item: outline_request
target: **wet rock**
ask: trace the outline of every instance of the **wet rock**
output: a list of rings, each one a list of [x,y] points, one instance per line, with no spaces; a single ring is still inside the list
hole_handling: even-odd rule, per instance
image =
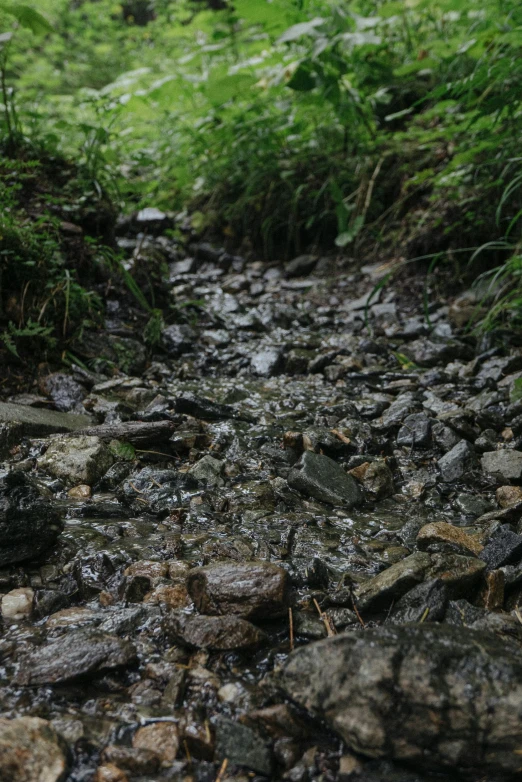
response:
[[[198,335],[197,331],[187,324],[174,324],[164,329],[161,334],[161,341],[164,349],[171,358],[176,358],[192,350],[195,346],[198,339]]]
[[[498,440],[496,432],[488,429],[481,433],[481,434],[474,442],[475,449],[480,453],[488,452],[492,451],[496,448]]]
[[[302,648],[290,655],[281,675],[282,685],[289,697],[329,723],[341,736],[351,750],[375,758],[390,758],[426,770],[463,770],[504,777],[518,773],[520,762],[514,750],[521,746],[522,730],[518,716],[522,701],[522,662],[515,646],[501,641],[487,633],[435,624],[381,628],[360,633],[348,633]]]
[[[364,488],[372,498],[379,500],[391,496],[394,492],[394,488],[393,475],[390,469],[384,460],[379,459],[370,463],[364,473],[362,480],[362,484]]]
[[[43,456],[39,458],[38,464],[41,469],[71,485],[96,483],[112,465],[113,457],[109,449],[100,438],[92,436],[80,435],[82,436],[61,438],[51,441],[47,450]]]
[[[192,605],[188,595],[186,587],[182,584],[174,584],[172,585],[164,584],[157,586],[150,592],[146,595],[144,599],[146,603],[158,604],[162,604],[172,608],[180,608]]]
[[[66,745],[49,721],[35,717],[20,717],[12,720],[0,718],[0,778],[6,782],[62,782],[67,774],[68,762]]]
[[[76,630],[36,648],[20,661],[20,667],[15,679],[17,684],[28,686],[36,686],[46,684],[57,684],[73,680],[80,676],[89,675],[133,664],[136,658],[136,650],[133,644],[118,637],[92,630]]]
[[[467,478],[476,465],[476,459],[475,452],[472,445],[465,440],[461,440],[451,450],[438,460],[438,464],[443,482],[455,482]]]
[[[506,508],[517,504],[522,501],[522,488],[517,486],[500,486],[496,492],[496,499],[501,508]]]
[[[262,377],[271,377],[277,374],[282,367],[283,361],[283,355],[281,349],[277,347],[267,347],[262,349],[253,356],[251,360],[251,368],[253,373]]]
[[[288,580],[287,574],[282,568],[267,562],[250,562],[246,563],[224,562],[209,565],[205,567],[192,569],[187,576],[187,588],[198,610],[206,614],[235,614],[248,618],[274,618],[285,613],[287,604]]]
[[[486,568],[486,564],[481,559],[453,554],[433,554],[432,559],[432,564],[428,574],[432,578],[437,578],[443,581],[451,598],[456,598],[470,595],[478,584]]]
[[[74,409],[80,406],[82,401],[87,395],[85,388],[77,381],[68,374],[58,372],[47,376],[39,382],[40,390],[52,399],[56,407],[59,411],[66,412]]]
[[[222,486],[224,482],[221,476],[225,466],[223,462],[209,455],[206,455],[192,466],[188,471],[191,476],[197,480],[202,482],[210,486]]]
[[[294,375],[306,374],[308,366],[313,358],[314,353],[312,351],[303,349],[292,349],[289,353],[286,359],[285,368],[285,374]]]
[[[70,597],[62,592],[57,590],[43,589],[45,590],[38,590],[35,595],[34,606],[34,613],[36,618],[40,619],[69,606],[70,601]]]
[[[522,536],[513,532],[508,525],[504,525],[493,534],[479,556],[487,565],[490,570],[494,570],[505,565],[513,564],[519,562],[522,558]]]
[[[197,616],[171,611],[167,616],[164,624],[165,630],[170,641],[191,647],[218,651],[255,649],[267,641],[265,634],[251,623],[235,615],[223,616]]]
[[[502,449],[504,450],[493,451],[487,452],[482,455],[481,461],[482,469],[486,472],[503,481],[519,481],[522,477],[522,452],[514,450]]]
[[[80,485],[71,488],[68,492],[68,496],[72,499],[82,500],[86,500],[90,498],[92,494],[91,486],[87,484],[78,484]]]
[[[389,620],[390,624],[398,624],[417,623],[422,621],[439,622],[443,620],[448,602],[448,593],[445,585],[441,580],[433,579],[418,585],[405,594],[395,605]]]
[[[11,591],[2,597],[1,602],[1,614],[4,619],[16,620],[28,617],[32,614],[34,599],[34,591],[29,588],[19,588]]]
[[[110,744],[102,751],[102,759],[104,763],[111,763],[124,771],[128,771],[132,774],[154,774],[160,768],[160,758],[156,753],[149,749],[138,747],[129,747],[122,745]]]
[[[285,276],[288,278],[306,276],[311,273],[317,264],[318,258],[312,255],[302,255],[293,259],[285,264]]]
[[[450,427],[446,426],[440,421],[435,421],[432,425],[432,436],[436,446],[446,453],[448,452],[460,442],[460,438]]]
[[[476,518],[488,512],[492,506],[485,498],[473,494],[460,493],[455,500],[455,506],[463,515]]]
[[[105,763],[97,768],[93,781],[94,782],[129,782],[129,779],[126,773],[114,764],[110,763]]]
[[[465,358],[470,357],[470,349],[462,343],[455,341],[434,342],[422,338],[407,345],[403,348],[405,354],[414,361],[415,364],[424,367],[432,367],[438,364],[444,364],[457,358]]]
[[[69,413],[64,413],[9,403],[0,402],[0,424],[9,424],[18,423],[20,427],[20,435],[38,437],[58,433],[76,431],[90,425],[91,420],[88,416]]]
[[[119,496],[123,502],[128,503],[136,512],[141,513],[145,512],[163,515],[182,505],[182,497],[185,492],[195,491],[198,487],[198,483],[192,476],[171,470],[160,470],[146,467],[125,481],[119,491]]]
[[[0,566],[38,557],[55,543],[64,526],[61,514],[41,493],[35,482],[19,471],[14,471],[0,479]]]
[[[397,435],[397,444],[401,446],[407,446],[413,448],[426,448],[430,446],[431,442],[431,422],[428,416],[424,413],[414,413],[406,417]]]
[[[336,506],[350,508],[359,503],[361,499],[360,491],[353,477],[349,475],[334,461],[326,456],[307,451],[302,456],[298,464],[290,472],[288,476],[288,482],[291,488],[320,501]]]
[[[168,576],[169,572],[169,566],[167,562],[152,561],[144,560],[140,560],[133,563],[125,569],[124,574],[126,577],[138,576],[146,578],[150,586],[155,585]]]
[[[245,767],[265,776],[271,777],[272,765],[272,754],[265,741],[251,729],[221,715],[215,722],[216,736],[216,760],[221,761],[227,759],[230,765]]]
[[[170,766],[176,757],[179,745],[179,731],[177,725],[171,722],[157,722],[138,729],[133,738],[133,747],[142,750],[147,750],[154,753],[165,767]]]
[[[79,594],[84,599],[89,599],[98,595],[103,591],[109,588],[115,572],[115,567],[111,559],[105,552],[95,554],[79,556],[75,559],[71,570],[78,587]]]
[[[478,539],[471,536],[466,533],[460,528],[444,522],[435,522],[423,526],[419,532],[417,538],[417,544],[420,550],[431,550],[436,551],[441,545],[455,550],[457,553],[461,553],[479,555],[483,548]]]
[[[187,393],[176,398],[175,404],[176,412],[196,417],[205,420],[215,421],[230,419],[236,419],[251,420],[250,416],[242,414],[231,405],[221,404],[212,400]]]
[[[355,594],[356,603],[359,610],[366,611],[384,610],[401,597],[409,590],[423,580],[424,576],[431,564],[430,555],[418,551],[388,568],[378,575],[362,583],[358,588]]]
[[[502,569],[497,569],[486,573],[484,579],[484,584],[477,599],[477,603],[485,608],[489,611],[499,611],[503,609],[505,598],[505,576]]]

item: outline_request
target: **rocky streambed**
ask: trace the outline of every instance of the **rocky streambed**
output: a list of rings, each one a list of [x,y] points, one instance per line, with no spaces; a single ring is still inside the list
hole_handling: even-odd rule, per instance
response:
[[[10,782],[150,782],[166,780],[357,780],[361,782],[413,782],[421,780],[503,780],[522,776],[522,403],[519,398],[522,352],[509,333],[474,338],[462,328],[471,297],[431,302],[428,321],[417,296],[390,287],[374,292],[382,271],[304,255],[285,265],[249,262],[207,245],[183,247],[170,238],[146,235],[121,239],[127,253],[160,253],[170,267],[163,284],[178,314],[162,331],[160,346],[147,352],[140,329],[117,299],[108,299],[106,331],[83,336],[84,364],[66,372],[44,372],[37,386],[0,404],[0,580],[2,620],[0,646],[0,779]],[[198,301],[199,318],[190,320],[179,302]]]

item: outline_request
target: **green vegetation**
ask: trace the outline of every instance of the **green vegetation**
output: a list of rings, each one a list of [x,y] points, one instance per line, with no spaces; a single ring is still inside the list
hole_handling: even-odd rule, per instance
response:
[[[175,211],[189,209],[194,228],[261,255],[287,257],[309,246],[340,250],[352,256],[403,263],[419,258],[433,270],[438,263],[451,263],[460,279],[477,277],[489,304],[482,327],[491,328],[503,318],[522,311],[521,250],[522,210],[522,6],[515,0],[233,0],[129,0],[121,5],[113,0],[40,0],[37,12],[22,4],[0,2],[0,71],[3,108],[0,127],[5,155],[0,171],[0,268],[17,278],[17,307],[35,269],[40,271],[50,298],[42,317],[40,300],[13,319],[3,303],[5,316],[13,322],[3,337],[12,347],[16,329],[46,329],[60,320],[62,331],[95,314],[99,301],[79,290],[85,275],[61,257],[53,202],[40,206],[37,222],[20,220],[24,182],[36,175],[36,161],[75,160],[76,199],[93,209],[108,197],[126,211],[149,205]],[[140,304],[151,314],[150,339],[154,343],[160,316],[146,300]]]

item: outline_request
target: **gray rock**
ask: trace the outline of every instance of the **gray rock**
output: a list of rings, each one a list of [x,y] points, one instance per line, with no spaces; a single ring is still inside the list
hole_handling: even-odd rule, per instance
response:
[[[173,324],[164,329],[161,334],[161,341],[164,348],[168,355],[175,358],[190,351],[194,348],[198,338],[198,333],[189,324]]]
[[[389,622],[393,624],[399,624],[414,623],[423,621],[438,622],[443,620],[448,602],[448,595],[446,586],[441,580],[433,579],[418,585],[405,594],[394,606]]]
[[[192,476],[172,470],[163,470],[151,468],[145,468],[124,482],[119,492],[119,498],[134,510],[141,513],[145,510],[150,513],[162,515],[180,506],[183,492],[194,491],[198,489],[198,483]]]
[[[522,452],[514,450],[503,449],[503,450],[485,452],[482,456],[481,461],[482,469],[487,473],[491,474],[504,482],[508,482],[512,480],[517,481],[522,478]]]
[[[433,342],[429,340],[420,338],[409,345],[404,346],[403,351],[416,364],[423,367],[431,367],[441,364],[445,364],[454,359],[459,358],[466,358],[470,357],[470,349],[462,343],[455,341]]]
[[[167,636],[172,643],[179,643],[190,647],[221,651],[248,649],[254,649],[266,642],[267,638],[263,632],[246,620],[234,615],[224,616],[202,616],[188,615],[182,612],[170,611],[164,621],[164,628]]]
[[[361,501],[361,494],[358,486],[353,477],[345,472],[341,466],[327,456],[306,451],[302,456],[298,464],[290,472],[288,476],[288,482],[291,487],[304,494],[331,505],[344,507],[349,509]]]
[[[224,481],[221,477],[225,463],[209,455],[206,455],[192,466],[188,471],[191,476],[197,480],[205,483],[209,486],[218,486],[223,485]]]
[[[293,259],[285,264],[285,276],[289,278],[304,276],[306,276],[311,273],[317,264],[318,258],[312,255],[302,255]]]
[[[401,597],[413,587],[423,580],[424,576],[432,563],[429,554],[418,552],[409,556],[388,568],[376,576],[362,583],[355,594],[357,606],[361,611],[367,611],[384,610]]]
[[[413,413],[405,418],[402,426],[397,435],[397,445],[404,446],[422,448],[430,447],[431,441],[431,422],[429,417],[424,413]]]
[[[36,483],[21,472],[15,470],[0,480],[0,566],[18,562],[37,557],[54,544],[64,527],[61,513],[46,499],[42,495]]]
[[[285,570],[271,563],[265,562],[219,562],[204,567],[191,569],[187,577],[187,588],[197,608],[201,613],[218,615],[227,614],[234,614],[249,618],[272,618],[285,614],[287,608],[288,576]]]
[[[383,412],[379,421],[373,423],[373,425],[380,429],[387,429],[401,424],[405,419],[410,417],[409,415],[415,406],[414,395],[408,392],[400,395],[397,399],[393,401],[387,409]]]
[[[302,648],[291,654],[281,674],[282,687],[290,698],[327,722],[342,738],[350,749],[373,758],[389,758],[425,770],[473,771],[482,775],[499,774],[502,778],[519,773],[520,761],[517,751],[522,745],[522,725],[519,718],[522,708],[522,660],[516,645],[499,640],[490,634],[467,629],[425,623],[419,625],[391,626],[364,632],[349,632]]]
[[[72,410],[80,405],[82,401],[87,395],[86,391],[81,384],[69,375],[61,372],[56,372],[45,377],[39,384],[42,391],[46,393],[53,401],[57,409],[64,412]]]
[[[451,450],[438,460],[438,464],[443,482],[449,483],[464,479],[476,465],[476,459],[475,452],[472,445],[465,440],[460,440]]]
[[[80,435],[73,438],[65,437],[52,440],[46,452],[38,461],[38,465],[41,469],[71,485],[85,484],[94,485],[113,464],[113,456],[105,443],[99,437],[84,435]]]
[[[91,425],[91,419],[87,416],[53,411],[8,403],[0,402],[0,424],[10,424],[17,423],[21,425],[20,435],[37,437],[78,430]]]
[[[497,568],[519,562],[522,558],[522,536],[513,532],[508,525],[503,525],[490,539],[482,551],[479,556],[487,565],[489,569],[493,570]]]
[[[0,718],[0,778],[6,782],[61,782],[66,776],[68,767],[67,746],[49,721],[35,717],[21,717],[14,719]]]
[[[454,554],[438,553],[432,555],[432,564],[428,574],[432,578],[441,579],[447,587],[450,598],[457,598],[469,596],[477,586],[486,568],[486,563],[475,557]]]
[[[444,425],[441,421],[435,421],[432,425],[432,435],[435,445],[443,451],[448,452],[459,443],[461,438],[449,427]]]
[[[272,769],[272,757],[270,749],[262,738],[250,728],[228,718],[220,716],[215,722],[216,734],[216,760],[221,761],[226,759],[232,765],[245,767],[270,778]]]
[[[270,377],[277,374],[281,370],[283,362],[283,354],[279,347],[268,347],[262,349],[251,358],[251,368],[253,373],[262,377]]]
[[[91,675],[108,670],[130,665],[136,661],[136,650],[133,644],[118,637],[93,630],[76,630],[36,648],[20,660],[20,667],[15,679],[17,684],[27,686],[36,686],[48,684],[58,684],[73,680],[80,676]]]

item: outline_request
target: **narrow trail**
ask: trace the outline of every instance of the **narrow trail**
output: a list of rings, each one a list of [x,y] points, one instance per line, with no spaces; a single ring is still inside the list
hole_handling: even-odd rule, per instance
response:
[[[168,324],[152,358],[118,300],[107,300],[106,333],[84,334],[85,360],[104,356],[125,369],[72,370],[43,377],[38,390],[0,403],[0,443],[6,456],[0,472],[0,587],[2,594],[0,698],[0,723],[0,777],[11,782],[140,782],[268,779],[388,782],[467,778],[505,779],[517,773],[522,734],[516,712],[522,687],[521,643],[522,551],[522,402],[514,401],[522,364],[520,348],[468,336],[462,329],[467,300],[432,302],[427,324],[419,297],[389,285],[371,297],[382,269],[339,266],[331,259],[303,256],[285,265],[249,262],[204,244],[186,251],[165,237],[142,240],[127,236],[120,242],[130,254],[138,245],[167,257],[172,301],[199,301],[200,318]]]

